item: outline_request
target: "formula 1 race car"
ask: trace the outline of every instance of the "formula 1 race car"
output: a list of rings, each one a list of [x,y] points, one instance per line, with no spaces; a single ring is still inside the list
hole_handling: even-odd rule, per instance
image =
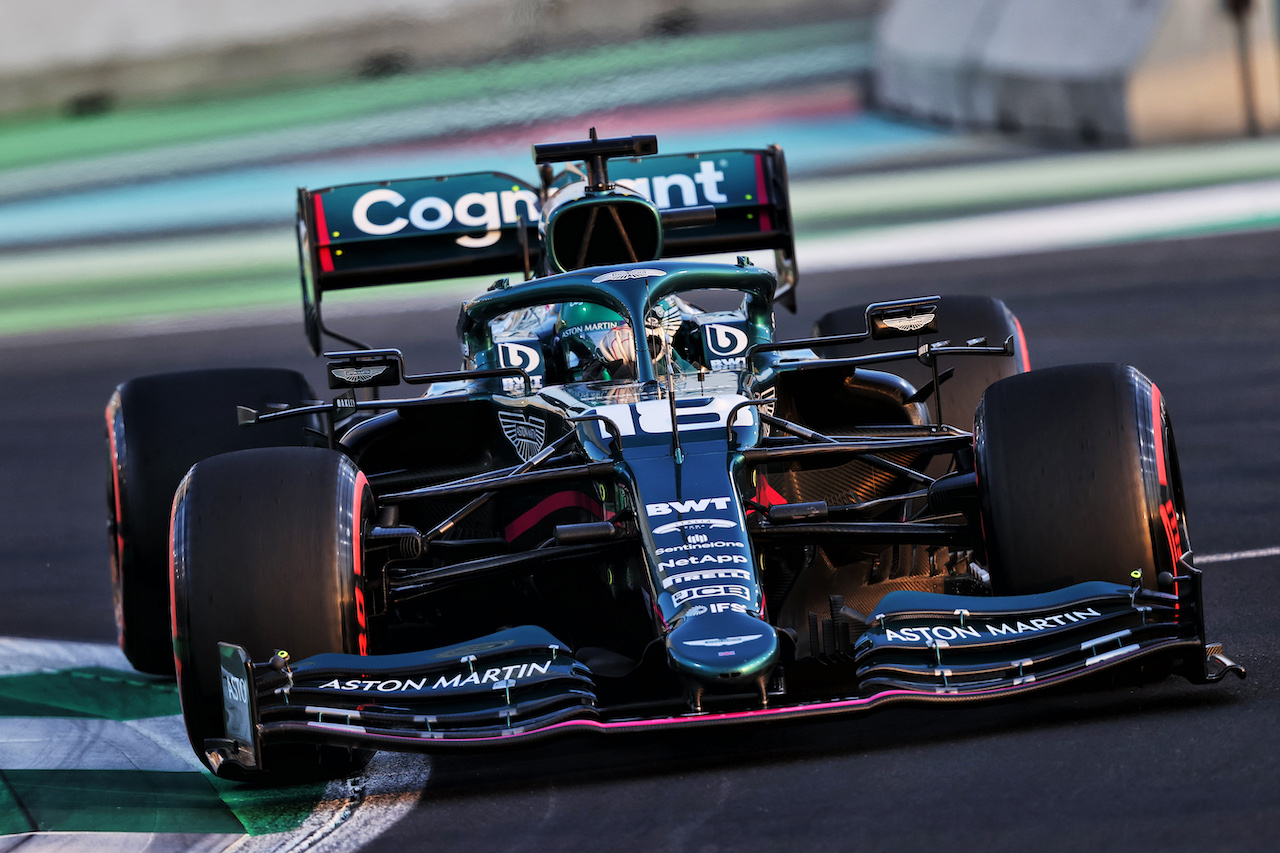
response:
[[[346,345],[325,355],[334,400],[320,403],[301,375],[285,370],[219,370],[145,377],[120,385],[107,408],[113,574],[121,646],[139,670],[175,673],[192,748],[219,775],[248,781],[353,774],[377,748],[426,752],[529,743],[560,735],[733,725],[855,713],[893,704],[948,704],[1013,697],[1077,682],[1149,681],[1177,673],[1198,684],[1244,672],[1205,640],[1201,574],[1192,565],[1177,453],[1160,390],[1133,367],[1094,363],[1030,371],[1020,325],[999,299],[931,296],[854,306],[822,317],[811,340],[774,340],[774,305],[794,309],[797,282],[785,163],[779,148],[659,156],[653,136],[590,140],[534,146],[540,183],[489,173],[339,186],[298,193],[306,334],[318,355],[325,334]],[[461,307],[462,371],[412,374],[399,350],[367,348],[324,326],[321,296],[336,288],[510,273]],[[681,257],[772,250],[778,273],[751,264],[683,261]],[[396,385],[422,386],[426,393],[383,397]]]

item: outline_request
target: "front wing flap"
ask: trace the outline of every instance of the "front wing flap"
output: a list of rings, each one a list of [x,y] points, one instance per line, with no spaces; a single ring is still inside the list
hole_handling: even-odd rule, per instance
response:
[[[1087,673],[1103,663],[1159,648],[1172,648],[1190,640],[1198,650],[1202,645],[1195,621],[1186,618],[1178,595],[1091,581],[1047,594],[1001,598],[967,599],[956,606],[956,596],[904,591],[888,594],[852,648],[860,688],[864,691],[913,690],[940,693],[975,693]],[[1187,655],[1193,667],[1181,671],[1193,681],[1213,680],[1203,665],[1204,653]]]
[[[1173,670],[1196,683],[1218,682],[1230,672],[1244,678],[1244,670],[1204,641],[1200,572],[1184,561],[1173,594],[1093,581],[1040,595],[995,598],[900,592],[886,595],[878,612],[847,641],[848,655],[829,659],[834,684],[855,684],[842,695],[800,702],[778,695],[740,710],[643,716],[599,705],[593,673],[545,629],[526,625],[446,648],[386,656],[319,655],[288,666],[251,663],[242,648],[222,643],[227,738],[206,740],[205,749],[215,770],[227,761],[249,770],[261,769],[262,743],[300,741],[422,752],[534,741],[574,732],[613,733],[784,720],[858,713],[893,704],[951,704],[1004,699],[1061,686],[1122,669],[1150,666]]]
[[[242,647],[220,642],[226,738],[206,740],[205,751],[215,769],[227,761],[249,770],[261,769],[263,741],[276,739],[366,744],[370,738],[389,733],[430,742],[447,737],[499,738],[566,719],[595,716],[596,699],[589,670],[549,633],[535,626],[522,626],[453,646],[406,654],[373,656],[321,654],[290,665],[286,652],[279,652],[271,663],[253,664]]]

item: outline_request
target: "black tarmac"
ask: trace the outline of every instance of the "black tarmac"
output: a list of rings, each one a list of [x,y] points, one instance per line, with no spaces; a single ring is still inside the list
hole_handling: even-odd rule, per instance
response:
[[[436,757],[419,806],[366,849],[589,850],[1134,850],[1280,850],[1280,657],[1275,650],[1280,602],[1280,555],[1205,564],[1209,635],[1250,671],[1248,681],[1196,687],[1176,678],[1148,688],[1038,698],[1013,704],[951,710],[890,710],[862,719],[751,730],[617,740],[583,740],[519,751]],[[802,280],[799,316],[778,316],[785,337],[806,336],[818,314],[855,302],[937,293],[983,293],[1002,297],[1021,319],[1034,367],[1086,361],[1130,362],[1157,382],[1171,410],[1188,498],[1191,538],[1197,554],[1214,555],[1280,546],[1280,231],[808,276]],[[137,374],[200,367],[269,365],[300,368],[321,389],[321,364],[307,353],[299,318],[294,324],[121,338],[95,333],[0,340],[0,362],[14,381],[1,408],[0,506],[0,635],[113,642],[105,527],[103,408],[114,385]],[[374,344],[402,346],[414,370],[457,368],[454,309],[354,319],[340,328]]]

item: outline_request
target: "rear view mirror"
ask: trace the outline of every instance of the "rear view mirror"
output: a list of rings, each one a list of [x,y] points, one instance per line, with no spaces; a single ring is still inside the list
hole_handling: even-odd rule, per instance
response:
[[[912,337],[923,334],[938,331],[937,314],[938,303],[934,297],[924,299],[910,300],[872,304],[866,309],[867,327],[872,338],[876,340],[899,337]]]
[[[326,365],[330,389],[392,386],[399,384],[401,380],[400,360],[396,357],[385,353],[364,356],[347,353],[342,353],[345,358],[335,361],[331,361]]]

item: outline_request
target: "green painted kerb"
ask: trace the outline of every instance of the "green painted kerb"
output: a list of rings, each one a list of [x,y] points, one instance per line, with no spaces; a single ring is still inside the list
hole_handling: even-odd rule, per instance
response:
[[[117,769],[62,769],[12,770],[0,768],[0,836],[37,831],[264,834],[298,829],[324,798],[325,787],[322,783],[273,787],[253,787],[226,782],[207,773]],[[122,721],[174,716],[181,713],[174,682],[109,668],[86,667],[54,672],[0,677],[0,717],[89,718]]]
[[[235,814],[249,835],[258,835],[296,830],[324,798],[326,785],[322,783],[271,787],[246,786],[209,776],[209,780],[221,799]]]
[[[315,784],[268,788],[241,786],[198,772],[123,770],[0,770],[0,835],[40,831],[180,833],[225,833],[259,835],[298,829],[323,798],[325,785]]]
[[[12,676],[0,678],[0,717],[85,717],[123,721],[176,715],[181,712],[174,682],[106,668],[80,668],[57,672]]]
[[[202,773],[125,770],[24,770],[3,772],[12,795],[20,805],[24,825],[9,832],[40,831],[183,833],[243,833],[245,829],[230,807],[217,796]]]
[[[0,836],[31,831],[33,828],[29,819],[18,799],[8,784],[4,773],[0,770]]]

